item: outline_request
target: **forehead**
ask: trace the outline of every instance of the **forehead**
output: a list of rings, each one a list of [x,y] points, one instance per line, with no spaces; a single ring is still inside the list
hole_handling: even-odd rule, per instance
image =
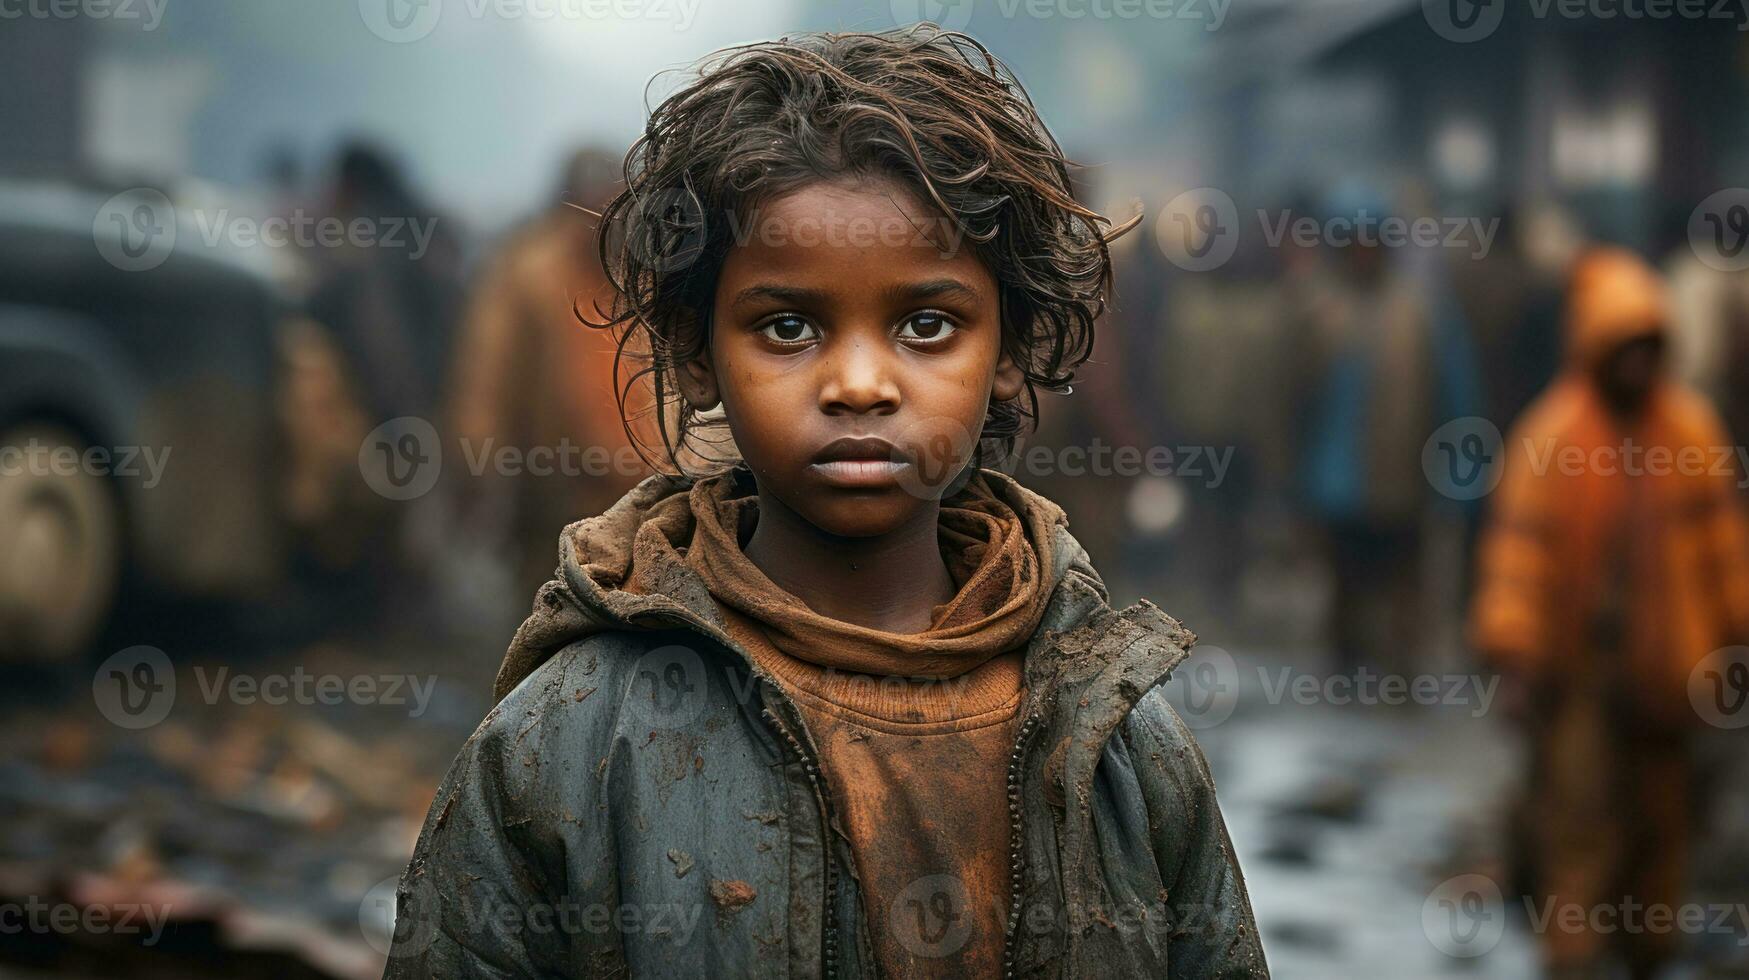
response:
[[[956,223],[891,179],[848,179],[814,182],[759,203],[733,222],[731,246],[722,271],[723,279],[754,277],[814,280],[840,290],[853,290],[860,284],[950,274],[963,277],[981,289],[995,285]]]

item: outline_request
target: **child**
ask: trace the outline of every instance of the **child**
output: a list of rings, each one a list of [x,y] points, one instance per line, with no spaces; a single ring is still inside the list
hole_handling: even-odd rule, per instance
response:
[[[1109,223],[1072,199],[1066,161],[1011,73],[973,40],[926,26],[899,33],[809,36],[727,50],[657,109],[627,158],[627,188],[603,213],[602,254],[620,294],[611,313],[623,354],[645,353],[669,463],[713,454],[712,427],[727,422],[735,464],[700,478],[650,477],[605,513],[565,529],[558,579],[545,585],[500,668],[497,705],[463,748],[437,796],[398,895],[397,939],[386,976],[1266,977],[1246,892],[1199,749],[1157,688],[1195,638],[1147,601],[1118,612],[1055,505],[974,462],[980,441],[1014,437],[1038,386],[1063,391],[1088,353],[1109,280]]]

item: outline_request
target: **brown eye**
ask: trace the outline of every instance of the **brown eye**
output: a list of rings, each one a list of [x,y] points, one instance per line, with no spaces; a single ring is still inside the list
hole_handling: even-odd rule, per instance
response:
[[[944,340],[958,329],[945,315],[930,313],[921,313],[911,317],[902,324],[898,335],[900,339],[920,344],[936,343]]]
[[[807,320],[794,316],[783,316],[768,322],[760,328],[759,332],[774,342],[781,345],[800,345],[818,339],[818,334],[814,327]]]

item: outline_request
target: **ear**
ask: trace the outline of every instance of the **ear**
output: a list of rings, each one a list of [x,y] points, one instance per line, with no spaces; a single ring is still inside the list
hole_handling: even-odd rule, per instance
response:
[[[700,411],[706,411],[720,404],[720,390],[707,350],[697,358],[682,364],[677,376],[677,382],[682,395],[691,406]]]
[[[992,390],[992,398],[997,401],[1008,401],[1018,397],[1023,390],[1024,375],[1005,351],[1000,357],[996,368]]]

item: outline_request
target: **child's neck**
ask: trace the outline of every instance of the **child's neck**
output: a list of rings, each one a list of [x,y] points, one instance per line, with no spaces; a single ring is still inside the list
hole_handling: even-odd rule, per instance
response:
[[[940,551],[938,535],[939,501],[921,510],[912,522],[877,537],[844,537],[827,534],[776,499],[760,491],[758,524],[742,551],[776,585],[800,599],[816,613],[851,624],[894,633],[918,633],[929,629],[933,607],[951,600],[956,589]]]

